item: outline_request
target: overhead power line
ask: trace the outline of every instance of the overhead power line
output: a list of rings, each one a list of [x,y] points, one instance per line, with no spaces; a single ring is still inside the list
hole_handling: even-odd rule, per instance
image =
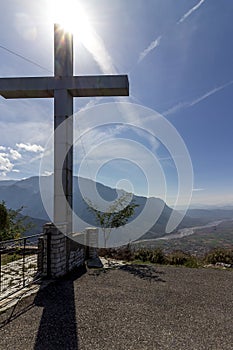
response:
[[[32,60],[31,60],[24,56],[15,52],[14,51],[9,49],[2,45],[0,45],[0,48],[20,58],[40,68],[50,73],[54,73],[53,72],[49,70],[45,67],[44,67],[36,62]]]

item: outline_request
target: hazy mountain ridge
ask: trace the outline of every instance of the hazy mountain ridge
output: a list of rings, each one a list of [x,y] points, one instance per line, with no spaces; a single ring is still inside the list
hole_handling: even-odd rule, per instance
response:
[[[217,219],[221,220],[226,220],[233,219],[233,208],[231,209],[227,209],[217,208],[215,209],[190,209],[187,211],[187,215],[193,218],[204,218],[208,220],[213,221]]]
[[[17,182],[17,180],[2,180],[1,179],[0,184],[1,187],[5,186],[7,186],[5,187],[10,186]]]
[[[18,181],[0,181],[0,201],[4,200],[8,208],[17,209],[24,205],[23,214],[32,217],[34,221],[38,220],[37,228],[40,233],[42,229],[39,225],[50,220],[45,210],[41,199],[39,183],[39,177],[32,177],[30,178]],[[99,195],[107,201],[112,201],[117,198],[117,190],[106,186],[100,183],[96,183],[89,179],[74,177],[74,210],[78,215],[80,217],[90,225],[95,225],[95,221],[94,217],[87,209],[87,205],[80,190],[80,185],[85,199],[85,193],[92,192],[96,188]],[[155,225],[143,236],[140,238],[147,239],[161,237],[165,235],[165,228],[172,211],[172,209],[164,203],[161,199],[152,197],[148,198],[134,195],[133,197],[135,201],[140,206],[135,210],[135,214],[132,219],[138,216],[143,209],[147,201],[150,201],[150,203],[153,208],[153,213],[148,213],[148,215],[153,215],[162,205],[163,209],[161,214]],[[233,219],[233,210],[219,210],[221,209],[210,210],[190,209],[177,229],[187,227],[202,225],[218,219]],[[44,185],[47,192],[51,191],[52,185],[52,176],[43,177]],[[176,215],[181,215],[178,211]]]

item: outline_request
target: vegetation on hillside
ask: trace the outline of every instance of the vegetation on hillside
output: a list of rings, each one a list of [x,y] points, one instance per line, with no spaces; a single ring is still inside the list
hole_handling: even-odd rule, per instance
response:
[[[28,222],[28,217],[21,214],[23,207],[20,208],[16,210],[10,209],[7,208],[5,203],[3,200],[0,204],[0,242],[3,241],[7,240],[20,238],[22,234],[28,230],[32,227],[32,223]]]
[[[99,249],[99,255],[105,257],[109,259],[123,260],[128,262],[130,261],[132,262],[139,261],[143,263],[161,264],[181,266],[196,268],[205,266],[210,264],[213,265],[217,264],[217,265],[221,266],[221,264],[226,267],[233,267],[233,249],[226,249],[220,248],[212,250],[202,257],[198,257],[189,253],[184,252],[180,250],[176,250],[169,253],[165,253],[161,248],[151,249],[147,249],[143,248],[136,250],[131,249],[130,245],[119,248]]]

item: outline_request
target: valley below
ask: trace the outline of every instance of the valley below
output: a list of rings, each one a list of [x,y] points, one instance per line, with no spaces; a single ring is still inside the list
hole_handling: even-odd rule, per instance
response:
[[[209,252],[210,250],[218,248],[233,249],[233,220],[218,220],[202,226],[193,227],[180,229],[177,233],[170,234],[166,236],[159,238],[148,240],[142,240],[134,243],[139,248],[161,248],[166,252],[170,252],[176,250],[181,250],[185,252],[193,254],[197,256],[202,256]]]
[[[156,239],[157,240],[166,240],[177,239],[189,236],[193,234],[198,230],[202,230],[208,228],[212,228],[218,226],[222,221],[223,220],[219,220],[217,221],[211,222],[205,225],[201,226],[192,227],[179,229],[177,233],[170,234]]]
[[[130,240],[134,247],[161,248],[166,251],[177,250],[181,250],[198,255],[202,255],[214,248],[233,248],[233,208],[189,209],[181,222],[175,231],[166,235],[166,226],[172,211],[170,207],[160,199],[155,197],[147,198],[135,195],[133,198],[138,205],[133,216],[129,221],[133,221],[141,212],[145,208],[146,203],[150,203],[150,209],[142,221],[142,227],[147,220],[152,220],[160,210],[161,214],[152,227],[144,231],[145,233],[140,236],[141,231]],[[4,200],[8,208],[17,209],[23,206],[24,208],[22,214],[27,215],[34,225],[33,229],[25,233],[26,236],[36,233],[41,233],[43,224],[47,222],[51,221],[44,207],[40,194],[39,177],[33,177],[28,179],[16,181],[0,181],[0,201]],[[74,177],[74,211],[83,221],[86,226],[81,227],[78,225],[79,233],[88,226],[95,226],[95,218],[87,209],[87,204],[83,198],[82,189],[86,193],[93,193],[95,189],[101,197],[109,202],[114,201],[117,197],[117,193],[115,189],[106,186],[100,183],[96,183],[89,179],[80,178]],[[53,178],[50,176],[43,178],[45,188],[45,192],[49,194],[49,200],[51,203],[53,197],[51,191]],[[181,215],[178,211],[174,213],[179,217]]]

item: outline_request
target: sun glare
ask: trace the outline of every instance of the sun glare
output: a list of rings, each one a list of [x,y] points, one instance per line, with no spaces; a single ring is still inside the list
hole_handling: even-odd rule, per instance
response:
[[[91,25],[90,20],[88,14],[85,10],[80,3],[80,0],[48,0],[48,12],[49,22],[60,24],[66,31],[73,33],[76,37],[90,53],[99,66],[101,70],[104,74],[115,74],[116,72],[112,59],[108,52],[102,39]]]
[[[53,23],[57,23],[61,25],[65,30],[77,35],[78,40],[87,45],[91,43],[92,39],[92,30],[87,14],[77,0],[54,0],[49,2],[50,7],[49,12],[51,15],[51,19]]]

